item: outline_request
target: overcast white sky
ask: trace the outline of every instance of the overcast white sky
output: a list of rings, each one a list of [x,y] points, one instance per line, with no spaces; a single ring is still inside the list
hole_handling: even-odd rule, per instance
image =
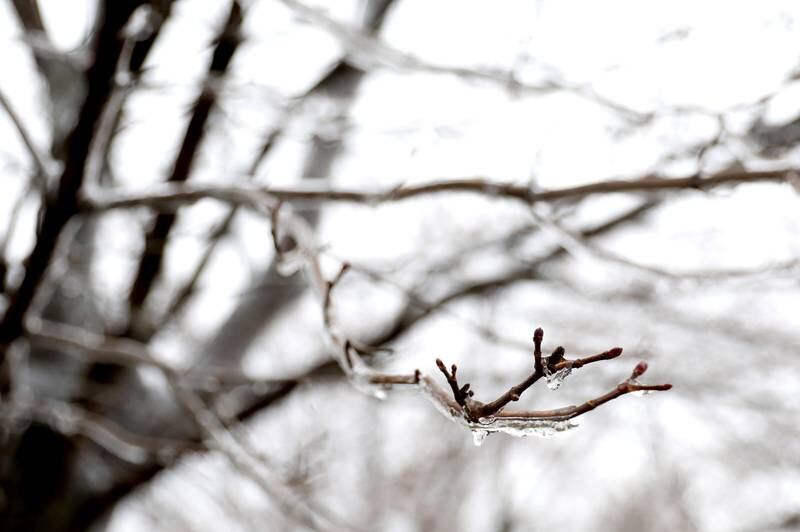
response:
[[[376,69],[366,80],[344,124],[346,147],[333,172],[332,184],[375,188],[442,178],[478,176],[558,188],[610,177],[635,177],[655,169],[681,176],[695,172],[693,157],[664,165],[662,157],[717,135],[715,113],[724,113],[731,136],[744,133],[755,116],[752,108],[737,108],[779,91],[767,106],[766,119],[777,124],[797,117],[800,106],[800,83],[785,80],[800,63],[800,4],[796,1],[513,1],[399,0],[380,35],[381,42],[432,65],[513,71],[520,81],[533,83],[556,76],[566,84],[591,88],[604,97],[641,113],[663,111],[663,115],[640,127],[592,100],[564,91],[541,96],[515,92],[497,83],[469,82],[452,75]],[[245,21],[246,42],[235,58],[216,120],[191,180],[217,182],[240,181],[266,126],[278,119],[284,100],[302,92],[345,49],[337,37],[296,17],[281,1],[253,0]],[[690,195],[661,209],[641,225],[602,241],[604,247],[638,262],[682,271],[706,268],[753,268],[800,256],[799,200],[786,186],[754,185],[718,193]],[[114,147],[113,166],[120,186],[141,189],[163,180],[181,136],[188,108],[207,67],[210,42],[228,3],[221,0],[182,0],[159,42],[140,90],[127,103],[127,122]],[[517,208],[464,199],[377,209],[342,207],[327,210],[319,237],[334,256],[385,265],[415,255],[421,248],[444,255],[467,238],[487,237],[528,216]],[[252,269],[270,257],[263,222],[243,215],[238,240],[224,244],[205,277],[204,289],[178,333],[157,338],[154,349],[170,360],[178,359],[225,317],[252,276]],[[746,302],[743,318],[753,328],[763,325],[795,340],[800,306],[796,282],[781,277],[757,284],[694,291],[694,286],[652,283],[667,308],[689,321],[697,317],[724,319]],[[561,310],[548,307],[554,293],[535,287],[523,288],[505,303],[522,313],[495,324],[502,332],[528,342],[531,314],[567,322],[575,312],[574,328],[588,327],[587,338],[574,350],[588,349],[611,334],[577,314],[614,297],[614,287],[633,288],[629,272],[578,256],[566,280],[583,290]],[[751,478],[746,488],[723,501],[732,474],[719,462],[689,488],[698,499],[701,530],[736,530],[739,522],[763,509],[763,502],[752,494],[763,488],[776,509],[800,506],[796,456],[786,477]],[[9,3],[0,3],[0,86],[43,152],[49,142],[43,89]],[[292,120],[287,138],[257,173],[259,183],[297,183],[311,129],[330,127],[325,121],[336,105],[318,102]],[[715,453],[714,433],[688,402],[658,398],[658,407],[627,406],[615,421],[660,411],[667,444],[686,440],[688,448]],[[454,361],[467,360],[474,342],[457,319],[440,319],[409,340],[400,367],[422,366],[448,350]],[[632,477],[647,468],[650,449],[643,451],[642,432],[621,428],[616,437],[596,441],[593,489],[604,490],[604,482],[625,482],[617,473],[630,460]],[[125,230],[129,217],[106,221],[110,252],[98,258],[99,281],[109,297],[125,290],[140,247],[139,236]],[[166,282],[180,278],[204,247],[200,238],[223,211],[210,201],[183,213],[167,260]],[[59,51],[74,52],[85,40],[92,21],[94,1],[40,0],[48,31]],[[23,187],[31,162],[12,125],[0,111],[0,230]],[[734,140],[709,154],[707,170],[718,170],[740,156],[756,168],[800,163],[798,149],[778,161],[758,160],[744,141]],[[652,352],[680,353],[691,338],[668,347],[672,324],[655,323],[652,330],[619,331],[623,338]],[[35,205],[31,203],[9,250],[10,259],[20,261],[32,246]],[[583,205],[574,219],[590,220],[630,202],[629,198],[610,197]],[[315,343],[315,338],[292,338],[269,337],[255,348],[286,352]],[[351,24],[359,6],[356,1],[317,2],[339,22]],[[636,320],[659,320],[619,306],[608,319],[622,328]],[[114,531],[134,530],[141,525],[135,506],[116,521]],[[248,361],[248,371],[267,375],[277,364],[254,355]],[[468,266],[478,276],[496,266],[498,257],[481,256]],[[286,320],[313,321],[314,305],[304,301]],[[195,477],[198,470],[186,466],[164,484]],[[462,317],[481,320],[486,309],[459,308]],[[312,391],[307,398],[311,411],[327,400]],[[394,415],[430,406],[403,402]],[[778,385],[788,391],[798,383],[795,375]],[[385,295],[375,296],[375,307],[391,305]],[[572,448],[579,449],[589,436],[574,436]],[[200,527],[205,515],[184,516]],[[676,113],[678,106],[703,110]],[[662,374],[682,375],[674,366]]]

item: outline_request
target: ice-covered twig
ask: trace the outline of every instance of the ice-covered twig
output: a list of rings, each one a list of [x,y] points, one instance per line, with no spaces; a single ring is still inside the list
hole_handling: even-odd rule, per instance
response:
[[[503,411],[496,414],[496,418],[517,419],[547,419],[555,421],[567,421],[593,410],[599,406],[626,394],[641,391],[666,391],[672,388],[671,384],[646,385],[634,382],[630,379],[617,385],[614,389],[599,397],[587,401],[579,405],[573,405],[557,409],[534,411]],[[642,374],[648,366],[640,361],[634,370],[634,375],[638,369],[643,367]]]
[[[582,404],[548,411],[508,411],[503,408],[510,402],[519,400],[521,394],[542,377],[568,369],[576,369],[588,364],[618,357],[622,352],[622,348],[614,348],[592,356],[570,360],[564,357],[565,349],[559,345],[547,359],[542,358],[543,329],[537,328],[534,334],[534,371],[523,381],[488,404],[475,400],[470,384],[459,385],[456,365],[452,365],[449,370],[439,358],[435,362],[451,388],[451,396],[440,388],[433,379],[417,370],[412,374],[389,375],[371,369],[359,356],[369,350],[369,346],[360,346],[336,327],[332,309],[332,292],[350,267],[344,262],[337,273],[329,279],[324,275],[319,252],[307,224],[286,208],[281,208],[281,213],[272,212],[273,238],[277,240],[284,234],[292,239],[292,252],[302,259],[302,265],[314,289],[320,297],[324,329],[335,358],[350,382],[358,389],[380,398],[385,397],[386,391],[401,385],[422,390],[444,415],[467,426],[476,434],[475,442],[480,443],[489,432],[504,432],[517,436],[535,434],[547,436],[571,428],[569,420],[627,393],[638,391],[662,391],[670,389],[671,385],[643,385],[632,381],[646,370],[646,365],[638,364],[631,378],[607,394]]]
[[[437,359],[436,364],[444,375],[453,392],[456,403],[461,406],[465,419],[470,422],[474,422],[497,415],[502,415],[503,410],[508,403],[518,401],[522,393],[543,377],[582,367],[587,364],[615,358],[621,355],[622,348],[614,348],[592,356],[570,360],[565,358],[565,350],[562,346],[558,346],[549,357],[543,360],[541,351],[543,336],[543,329],[537,328],[533,336],[534,348],[534,370],[527,378],[517,385],[513,386],[495,400],[488,403],[483,403],[472,398],[474,394],[470,389],[469,383],[460,388],[456,376],[457,365],[452,365],[452,372],[448,372],[443,362]],[[542,417],[537,414],[531,417]],[[516,417],[518,413],[510,413]]]
[[[671,389],[671,384],[648,385],[639,383],[637,379],[647,370],[647,364],[641,361],[634,369],[629,379],[617,385],[614,389],[603,395],[580,404],[550,410],[524,411],[505,410],[505,406],[510,402],[519,400],[521,394],[543,376],[583,366],[587,364],[618,357],[622,352],[622,348],[616,348],[588,357],[571,360],[564,358],[564,348],[559,346],[545,361],[541,355],[542,329],[537,329],[534,336],[534,372],[521,383],[513,387],[489,404],[474,399],[469,383],[460,387],[456,378],[457,367],[453,365],[449,373],[443,362],[437,359],[437,365],[447,380],[453,395],[452,399],[427,376],[421,379],[420,385],[443,414],[468,427],[473,432],[475,444],[479,446],[490,432],[502,432],[515,436],[535,435],[547,437],[576,427],[571,420],[623,395],[630,393],[646,393],[654,391],[665,391]]]
[[[288,274],[299,268],[304,269],[312,287],[320,298],[324,329],[335,359],[350,382],[357,388],[378,397],[385,397],[386,391],[400,386],[420,390],[428,396],[443,414],[479,433],[504,432],[517,436],[533,434],[548,435],[571,428],[567,421],[622,395],[638,391],[661,391],[669,389],[670,385],[649,386],[627,381],[605,395],[588,401],[580,405],[545,411],[505,411],[507,403],[519,400],[521,394],[541,378],[568,368],[577,369],[587,364],[618,357],[623,349],[616,348],[588,357],[571,360],[564,358],[564,349],[559,347],[545,360],[540,352],[544,332],[539,328],[534,335],[534,372],[523,381],[489,403],[483,403],[474,399],[469,385],[458,386],[456,365],[448,372],[443,362],[436,362],[450,385],[452,396],[441,389],[430,376],[424,375],[418,370],[411,374],[385,374],[368,367],[360,356],[375,350],[350,338],[337,327],[332,310],[332,293],[349,268],[344,262],[337,273],[329,278],[324,274],[318,246],[315,242],[313,232],[305,221],[293,213],[292,206],[281,202],[288,199],[267,189],[237,190],[232,197],[223,193],[222,198],[247,205],[268,215],[272,222],[273,243],[282,260],[286,261],[291,256],[292,269],[284,272]],[[596,191],[586,189],[580,192],[589,193]],[[603,191],[608,191],[607,187],[599,187]],[[435,187],[427,192],[436,192]]]

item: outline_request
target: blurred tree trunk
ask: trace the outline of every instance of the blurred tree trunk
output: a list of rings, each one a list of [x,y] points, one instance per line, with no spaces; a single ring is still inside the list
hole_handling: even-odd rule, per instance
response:
[[[67,437],[45,424],[34,422],[22,432],[2,442],[0,516],[0,529],[37,531],[102,530],[114,505],[133,490],[150,480],[168,464],[154,461],[135,467],[80,437]],[[30,381],[25,383],[34,395],[45,390],[46,396],[70,401],[76,400],[136,433],[200,440],[199,434],[173,399],[152,392],[131,369],[92,365],[88,381],[83,385],[87,364],[58,350],[35,348],[28,353]],[[236,368],[259,332],[304,290],[301,283],[281,278],[273,264],[266,268],[255,286],[281,286],[266,294],[253,289],[253,297],[245,298],[208,345],[206,363]],[[81,225],[75,227],[67,271],[50,295],[41,315],[46,319],[103,333],[103,325],[88,287],[95,237],[94,222],[76,217],[69,223]],[[39,53],[34,45],[33,54],[48,89],[52,127],[52,157],[63,160],[66,145],[87,92],[83,72],[65,58]],[[309,98],[336,99],[339,113],[346,114],[365,74],[343,60],[332,68],[307,94]],[[341,137],[324,139],[315,134],[303,172],[306,176],[327,177],[343,146]],[[120,35],[125,22],[140,2],[109,2],[98,16],[98,34]],[[159,11],[159,25],[147,38],[135,42],[127,67],[134,79],[138,78],[161,24],[169,16],[172,0],[153,3]],[[12,0],[20,20],[27,33],[46,40],[45,30],[36,0]],[[393,0],[365,0],[362,27],[369,32],[378,31]],[[269,405],[294,387],[289,385],[242,405],[241,419]],[[138,312],[149,288],[143,289],[141,280],[135,292]],[[105,382],[92,378],[100,370],[116,375]],[[112,399],[102,404],[91,402],[91,395],[96,393]],[[316,211],[306,211],[303,216],[313,224],[319,216]],[[142,336],[132,329],[131,334],[146,343],[156,330]],[[117,27],[108,27],[109,19],[116,21]],[[115,126],[119,123],[119,112],[113,117]],[[95,44],[99,54],[104,44]]]
[[[0,461],[0,529],[33,531],[84,530],[93,519],[91,499],[97,492],[98,480],[110,472],[104,462],[112,460],[92,444],[82,440],[68,437],[43,423],[33,422],[21,433],[9,433],[7,440],[0,443],[2,454]],[[76,142],[82,142],[87,152],[101,121],[102,107],[90,129],[89,137],[79,140],[71,139],[79,127],[79,109],[103,104],[111,95],[114,73],[121,53],[120,36],[131,13],[141,5],[141,1],[109,1],[99,7],[93,49],[94,63],[85,76],[77,64],[67,57],[41,51],[39,45],[32,45],[32,53],[47,90],[50,122],[51,156],[58,161],[68,160]],[[95,219],[74,217],[68,223],[72,225],[70,243],[58,283],[49,284],[44,278],[37,289],[45,289],[45,301],[40,313],[43,319],[103,333],[103,323],[89,287],[95,240]],[[79,391],[85,364],[75,357],[60,350],[30,347],[26,357],[26,373],[14,377],[26,379],[14,384],[35,398],[42,397],[70,401]],[[14,0],[13,4],[28,39],[49,46],[49,41],[36,0]],[[142,49],[150,49],[156,32],[152,36],[136,43],[131,61],[140,61]],[[87,90],[87,82],[106,86],[101,96]],[[86,171],[89,157],[85,156],[76,166],[75,171],[82,174]],[[66,208],[58,203],[63,198],[56,198],[44,208],[55,210]],[[171,1],[162,3],[168,11]]]

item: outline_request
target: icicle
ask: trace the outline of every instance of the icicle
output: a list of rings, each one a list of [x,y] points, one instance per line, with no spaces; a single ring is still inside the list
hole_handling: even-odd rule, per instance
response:
[[[572,368],[572,364],[570,361],[565,367],[555,372],[551,372],[547,364],[544,364],[544,374],[546,378],[547,387],[551,390],[556,390],[562,385],[567,376],[571,375]]]
[[[489,434],[489,432],[485,430],[473,429],[472,431],[473,441],[474,445],[480,447]]]
[[[573,423],[569,420],[493,417],[480,419],[478,424],[469,424],[470,429],[473,433],[473,437],[478,445],[477,438],[483,440],[486,436],[479,436],[480,433],[502,432],[511,436],[518,437],[535,436],[545,438],[552,437],[577,427],[578,425]]]
[[[496,430],[510,435],[516,437],[521,437],[534,436],[548,438],[577,427],[577,425],[572,423],[568,420],[564,420],[511,418],[498,418],[495,424]]]

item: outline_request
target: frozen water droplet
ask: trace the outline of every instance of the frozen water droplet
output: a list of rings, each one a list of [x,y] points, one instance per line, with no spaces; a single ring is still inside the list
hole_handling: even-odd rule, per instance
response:
[[[544,372],[546,379],[547,387],[551,390],[556,390],[562,385],[567,376],[571,375],[572,367],[570,362],[567,366],[555,372],[551,372],[546,363],[544,366]]]
[[[489,432],[484,430],[472,430],[473,442],[475,446],[481,446],[484,441],[488,436]]]
[[[387,397],[387,393],[384,389],[377,388],[372,391],[372,395],[378,399],[381,400],[385,400]]]

